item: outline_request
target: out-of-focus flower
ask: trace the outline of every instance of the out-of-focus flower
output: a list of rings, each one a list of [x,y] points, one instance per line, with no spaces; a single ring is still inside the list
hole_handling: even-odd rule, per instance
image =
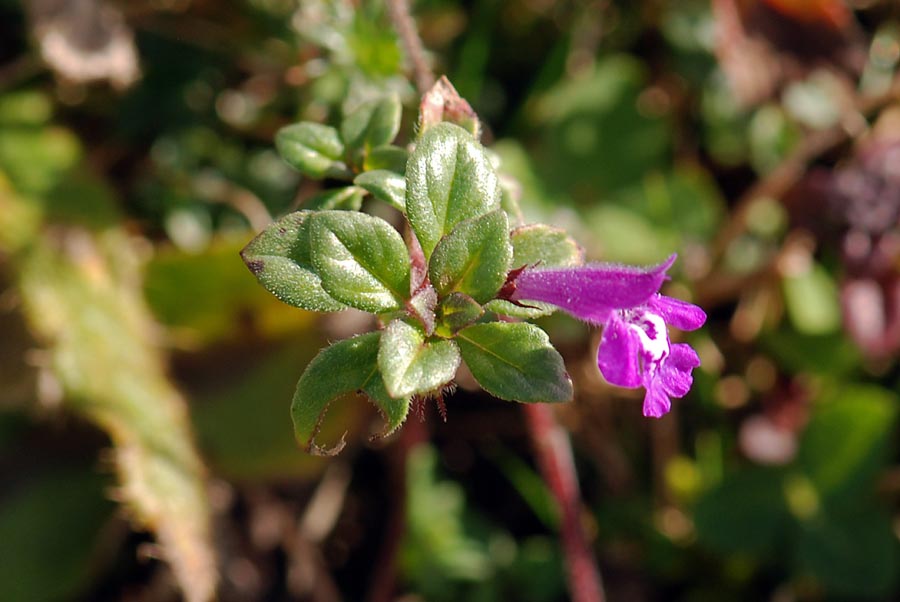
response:
[[[132,84],[140,74],[133,32],[127,25],[121,12],[117,7],[102,0],[32,0],[28,5],[32,19],[34,32],[38,40],[42,56],[46,63],[64,79],[76,83],[86,83],[94,81],[107,80],[116,88],[124,88]]]
[[[671,344],[666,326],[670,324],[683,330],[693,330],[705,323],[706,315],[698,306],[658,294],[660,287],[666,278],[666,272],[675,260],[674,254],[662,264],[645,269],[614,264],[591,264],[567,268],[526,268],[515,274],[510,299],[516,302],[538,301],[549,303],[586,322],[605,327],[598,351],[598,366],[605,379],[615,385],[631,388],[644,387],[646,391],[643,408],[644,416],[661,417],[671,408],[670,397],[683,397],[692,385],[692,369],[700,364],[699,357],[688,344]]]

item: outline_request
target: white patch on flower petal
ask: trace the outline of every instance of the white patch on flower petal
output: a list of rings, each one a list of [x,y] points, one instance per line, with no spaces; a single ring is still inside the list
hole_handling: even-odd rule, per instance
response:
[[[670,345],[665,322],[661,316],[645,310],[627,310],[622,312],[622,317],[628,326],[639,338],[641,349],[641,357],[645,369],[649,370],[651,374],[657,369],[668,356],[670,352]]]

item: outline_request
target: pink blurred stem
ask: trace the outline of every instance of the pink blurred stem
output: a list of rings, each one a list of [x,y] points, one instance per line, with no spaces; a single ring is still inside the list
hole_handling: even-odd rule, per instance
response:
[[[522,404],[539,469],[557,504],[561,515],[561,526],[560,533],[568,574],[569,587],[573,602],[603,602],[605,598],[600,575],[580,519],[581,509],[580,494],[571,446],[566,432],[558,422],[551,407],[547,403]]]

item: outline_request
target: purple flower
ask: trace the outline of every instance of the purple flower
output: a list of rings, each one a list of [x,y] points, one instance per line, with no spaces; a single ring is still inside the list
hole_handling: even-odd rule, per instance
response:
[[[632,388],[643,386],[646,390],[642,413],[649,417],[661,417],[669,411],[672,397],[682,397],[689,391],[692,384],[691,370],[701,364],[696,353],[688,344],[671,344],[666,327],[667,323],[683,330],[695,330],[704,324],[706,316],[702,309],[694,305],[658,294],[659,288],[666,279],[666,270],[674,263],[675,254],[662,263],[646,269],[612,264],[594,264],[565,268],[526,268],[515,276],[510,299],[514,301],[539,301],[552,304],[576,317],[593,324],[605,326],[598,352],[598,366],[605,379],[615,385]]]

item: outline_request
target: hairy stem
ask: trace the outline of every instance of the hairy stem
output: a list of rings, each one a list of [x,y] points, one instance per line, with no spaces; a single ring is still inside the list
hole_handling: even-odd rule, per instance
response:
[[[561,519],[560,531],[568,575],[569,588],[573,602],[601,602],[605,600],[601,579],[580,518],[581,510],[580,494],[571,446],[566,432],[557,421],[552,409],[546,404],[522,404],[539,469],[559,508]]]

